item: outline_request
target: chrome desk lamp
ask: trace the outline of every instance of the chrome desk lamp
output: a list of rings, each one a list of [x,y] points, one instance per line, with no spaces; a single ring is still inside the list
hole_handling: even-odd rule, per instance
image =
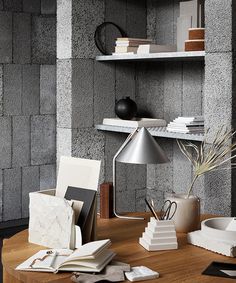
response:
[[[133,133],[130,134],[114,156],[113,161],[113,212],[115,216],[119,218],[132,219],[145,219],[140,217],[131,217],[118,214],[116,210],[116,162],[128,163],[135,164],[157,164],[169,162],[168,158],[164,152],[151,135],[146,128],[136,128]]]

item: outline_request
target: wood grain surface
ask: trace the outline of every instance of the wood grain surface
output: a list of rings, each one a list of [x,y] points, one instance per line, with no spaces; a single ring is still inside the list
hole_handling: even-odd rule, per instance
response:
[[[213,261],[231,262],[236,263],[236,259],[224,256],[187,244],[186,234],[178,234],[178,240],[179,248],[176,250],[152,252],[146,251],[143,247],[138,244],[138,240],[145,228],[149,219],[149,213],[132,214],[135,215],[145,216],[147,220],[127,220],[115,218],[107,219],[98,219],[98,239],[110,238],[112,242],[111,248],[117,253],[116,259],[128,263],[132,266],[144,265],[160,273],[160,278],[155,280],[150,280],[147,282],[190,282],[188,283],[211,282],[217,283],[226,282],[233,282],[233,280],[216,277],[201,275],[202,271]],[[29,272],[15,271],[15,267],[42,248],[40,246],[28,243],[28,231],[25,230],[4,241],[2,253],[2,259],[4,271],[4,283],[32,282],[37,283],[60,283],[66,283],[70,282],[71,273],[63,273],[53,274],[49,273]],[[210,218],[210,215],[204,215],[202,219]]]

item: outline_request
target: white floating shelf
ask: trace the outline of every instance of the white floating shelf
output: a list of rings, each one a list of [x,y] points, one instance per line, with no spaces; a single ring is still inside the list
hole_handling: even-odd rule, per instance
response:
[[[204,135],[202,134],[186,134],[170,132],[166,130],[166,127],[147,127],[147,128],[152,136],[159,137],[169,138],[178,139],[188,140],[195,141],[203,141],[204,137]],[[114,126],[104,125],[100,124],[102,125],[95,125],[95,128],[98,130],[115,132],[126,133],[131,133],[134,129],[135,128],[126,127]]]
[[[182,61],[191,60],[191,61],[195,60],[200,61],[204,60],[205,55],[205,51],[190,51],[188,52],[163,52],[159,53],[143,54],[124,54],[126,53],[119,55],[111,55],[97,56],[96,59],[98,61],[170,61],[177,60]]]

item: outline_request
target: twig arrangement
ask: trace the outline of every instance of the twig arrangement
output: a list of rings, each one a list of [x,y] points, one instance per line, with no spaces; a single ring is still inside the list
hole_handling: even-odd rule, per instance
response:
[[[194,170],[194,176],[187,193],[187,198],[189,197],[193,189],[194,184],[199,177],[204,174],[211,171],[215,170],[219,167],[223,165],[232,159],[236,157],[236,154],[232,154],[236,151],[236,142],[232,142],[232,140],[236,132],[236,131],[227,130],[223,127],[217,132],[216,136],[211,144],[207,144],[205,140],[198,146],[190,142],[177,140],[178,145],[181,151],[185,156],[189,160],[193,166]],[[220,168],[223,169],[231,169],[236,164],[232,163],[230,167]]]

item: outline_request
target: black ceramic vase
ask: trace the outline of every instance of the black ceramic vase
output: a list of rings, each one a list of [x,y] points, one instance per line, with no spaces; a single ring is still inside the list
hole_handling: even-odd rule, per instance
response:
[[[131,97],[125,97],[127,98],[123,98],[116,102],[115,107],[115,112],[117,116],[121,119],[129,120],[135,117],[135,116],[137,112],[137,106],[135,102],[131,99],[129,98]]]

